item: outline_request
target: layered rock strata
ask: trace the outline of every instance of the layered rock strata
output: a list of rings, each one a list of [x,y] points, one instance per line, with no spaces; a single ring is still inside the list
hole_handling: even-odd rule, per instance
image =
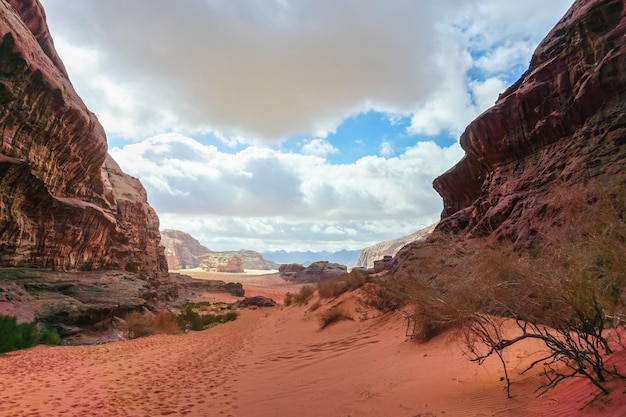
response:
[[[444,208],[438,230],[473,237],[495,234],[498,238],[512,241],[520,248],[535,246],[546,227],[558,225],[562,206],[567,203],[567,189],[584,184],[588,187],[602,188],[602,192],[612,195],[626,182],[626,172],[623,168],[626,154],[626,9],[624,0],[578,0],[536,49],[528,69],[517,82],[500,95],[495,105],[471,123],[461,137],[461,145],[467,154],[458,164],[434,181],[434,187],[444,199]]]
[[[108,154],[104,131],[95,116],[89,111],[73,89],[64,67],[55,50],[45,20],[43,9],[37,0],[7,0],[0,2],[0,129],[2,141],[0,145],[0,266],[43,268],[68,271],[77,270],[119,269],[140,274],[145,278],[151,278],[167,270],[158,227],[158,218],[147,202],[145,191],[137,179],[124,174]]]

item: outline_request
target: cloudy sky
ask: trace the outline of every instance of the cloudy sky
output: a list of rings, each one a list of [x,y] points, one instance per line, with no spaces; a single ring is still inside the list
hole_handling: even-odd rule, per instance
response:
[[[522,3],[499,0],[183,0],[43,0],[52,36],[77,91],[106,128],[110,152],[125,171],[141,179],[164,227],[187,231],[211,249],[316,250],[359,249],[380,241],[409,234],[438,221],[442,200],[432,188],[432,180],[462,158],[457,139],[467,124],[494,102],[499,94],[527,68],[533,49],[571,5],[572,0],[526,0]]]

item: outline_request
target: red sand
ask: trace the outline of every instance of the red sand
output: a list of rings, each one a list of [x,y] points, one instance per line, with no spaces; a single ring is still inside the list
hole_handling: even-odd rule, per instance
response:
[[[626,399],[623,381],[611,381],[612,395],[600,397],[587,407],[598,391],[581,379],[567,381],[541,398],[535,398],[534,390],[543,380],[538,373],[521,376],[513,372],[512,400],[506,397],[498,363],[494,359],[480,367],[463,357],[458,346],[444,335],[426,344],[405,341],[403,318],[396,312],[362,321],[359,317],[373,312],[361,310],[352,321],[345,320],[320,330],[316,314],[329,306],[324,304],[318,311],[308,312],[306,307],[282,307],[242,311],[238,320],[203,331],[174,336],[161,335],[98,346],[60,347],[39,346],[27,350],[0,355],[0,416],[228,416],[239,417],[312,416],[372,417],[483,416],[626,416]],[[537,352],[538,346],[529,344],[508,355],[510,366],[519,370]]]

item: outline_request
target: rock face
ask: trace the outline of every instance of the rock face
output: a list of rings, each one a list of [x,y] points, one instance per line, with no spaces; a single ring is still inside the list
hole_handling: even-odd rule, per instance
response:
[[[168,265],[169,269],[185,269],[200,267],[200,262],[204,256],[211,252],[208,248],[200,244],[200,242],[187,233],[180,231],[171,229],[161,230],[162,244],[164,245],[168,260]]]
[[[393,257],[404,246],[412,242],[424,240],[429,236],[435,228],[436,224],[420,230],[410,235],[391,240],[380,242],[362,250],[356,263],[354,266],[357,268],[363,268],[370,269],[375,267],[374,263],[388,256]]]
[[[285,280],[297,283],[313,283],[328,279],[337,278],[342,276],[347,273],[347,268],[346,266],[326,261],[319,261],[313,263],[307,267],[305,267],[299,264],[285,264],[280,266],[279,271],[281,277]]]
[[[115,162],[108,156],[105,134],[96,117],[89,111],[73,89],[62,63],[55,51],[45,20],[43,9],[37,0],[11,0],[0,2],[0,127],[2,134],[0,149],[0,266],[44,268],[69,271],[80,270],[118,269],[141,274],[146,279],[167,270],[163,249],[160,244],[157,216],[147,203],[146,194],[138,180],[123,173]]]
[[[517,82],[501,94],[495,105],[471,123],[461,137],[461,145],[467,154],[457,165],[434,181],[434,187],[444,199],[444,209],[437,230],[475,237],[493,233],[499,238],[511,240],[520,248],[533,246],[540,238],[542,228],[558,223],[560,198],[568,188],[586,183],[601,187],[610,195],[623,185],[626,178],[624,167],[626,148],[626,26],[625,0],[577,0],[564,17],[539,45],[532,58],[529,68]]]
[[[201,268],[206,271],[218,272],[239,273],[244,272],[243,263],[242,259],[238,256],[222,252],[216,252],[205,256],[200,263]]]
[[[237,269],[231,272],[243,272],[243,269],[268,270],[277,269],[278,265],[263,258],[261,254],[253,250],[225,251],[221,252],[213,251],[200,244],[198,240],[186,233],[178,230],[166,229],[161,232],[163,246],[164,244],[169,270],[194,268],[201,267],[206,270],[217,271],[219,265],[226,266],[230,261],[233,266],[229,269]],[[242,265],[238,268],[234,268],[238,261],[233,258],[237,258]]]

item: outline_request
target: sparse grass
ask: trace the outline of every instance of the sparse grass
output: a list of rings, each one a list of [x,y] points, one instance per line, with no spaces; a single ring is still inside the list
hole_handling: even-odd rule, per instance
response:
[[[333,323],[337,322],[341,320],[353,320],[352,315],[344,309],[340,307],[334,307],[320,314],[319,317],[320,328],[323,329],[329,325]]]
[[[58,345],[61,339],[56,331],[49,329],[44,329],[40,331],[35,323],[27,323],[17,324],[16,318],[12,316],[8,316],[0,315],[0,353],[12,351],[27,348],[39,344]]]
[[[321,298],[334,298],[346,292],[355,290],[363,286],[367,281],[363,275],[355,270],[350,271],[339,278],[323,280],[317,283],[317,290]]]
[[[309,308],[309,311],[314,311],[320,308],[321,307],[321,303],[320,300],[317,300],[316,302],[312,304]]]

